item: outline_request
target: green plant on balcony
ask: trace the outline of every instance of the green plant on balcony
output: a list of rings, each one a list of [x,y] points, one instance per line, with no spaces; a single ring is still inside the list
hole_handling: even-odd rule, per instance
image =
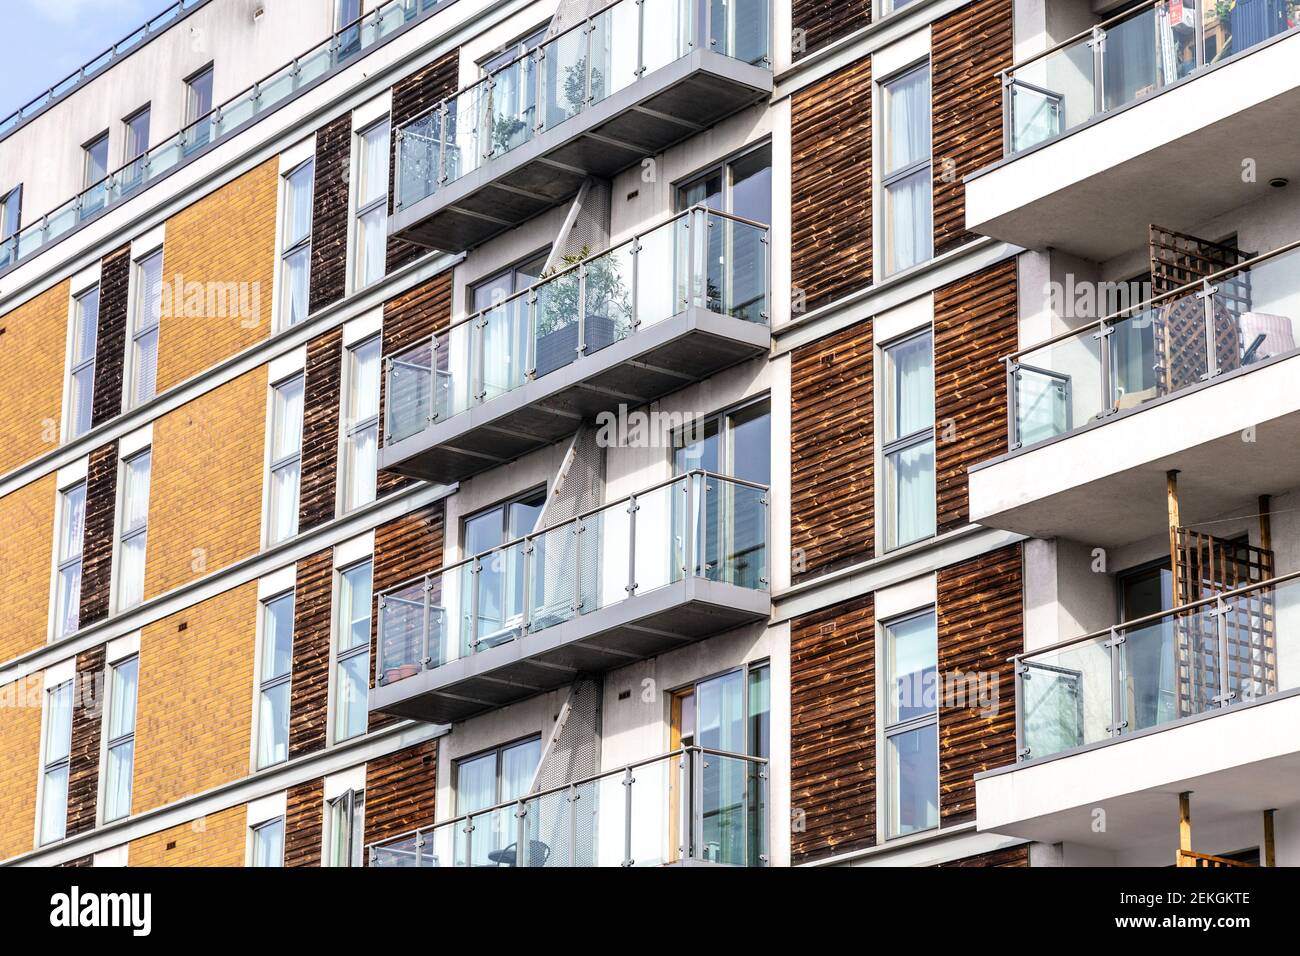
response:
[[[585,245],[580,251],[563,257],[561,269],[571,269],[563,278],[551,281],[559,270],[547,270],[538,278],[544,284],[538,288],[537,343],[536,367],[538,375],[560,367],[577,355],[577,321],[580,305],[580,288],[577,265],[587,261],[583,283],[585,294],[585,344],[588,351],[594,351],[622,338],[631,315],[630,295],[615,255],[607,254],[589,260],[591,249]]]

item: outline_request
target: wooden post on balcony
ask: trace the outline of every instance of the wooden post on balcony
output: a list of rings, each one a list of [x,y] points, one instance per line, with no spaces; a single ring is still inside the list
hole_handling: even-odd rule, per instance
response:
[[[1180,585],[1178,545],[1178,530],[1180,526],[1180,512],[1177,481],[1178,470],[1169,470],[1166,475],[1169,542],[1171,562],[1171,574],[1173,590],[1173,603],[1177,607],[1183,603]]]
[[[1264,824],[1264,840],[1262,865],[1266,867],[1275,867],[1275,836],[1274,827],[1275,809],[1263,810]]]
[[[1195,865],[1184,858],[1183,853],[1192,851],[1192,846],[1190,812],[1190,801],[1191,791],[1179,792],[1179,851],[1176,861],[1177,866]]]

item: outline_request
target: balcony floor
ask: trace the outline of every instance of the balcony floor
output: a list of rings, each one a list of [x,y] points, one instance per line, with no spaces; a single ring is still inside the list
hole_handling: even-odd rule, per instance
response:
[[[653,656],[739,626],[766,620],[771,612],[770,595],[764,591],[696,578],[688,578],[577,617],[529,635],[371,690],[370,711],[446,724],[566,685],[583,673],[599,673]]]
[[[615,411],[621,403],[635,408],[746,360],[766,354],[770,348],[770,327],[694,308],[638,331],[621,340],[473,408],[434,424],[418,433],[380,449],[380,469],[437,483],[451,483],[514,459],[572,434],[581,422],[591,420],[601,411]]]
[[[592,176],[607,178],[711,126],[746,107],[770,97],[773,79],[770,70],[709,51],[696,51],[655,70],[522,145],[443,186],[432,195],[399,210],[389,219],[389,234],[414,243],[447,252],[463,252],[575,196],[585,178]]]
[[[1300,34],[1272,40],[1147,98],[1091,120],[1061,136],[983,170],[967,180],[967,229],[1029,249],[1051,248],[1101,263],[1126,250],[1116,247],[1116,237],[1142,241],[1151,223],[1179,231],[1192,231],[1214,217],[1274,193],[1268,182],[1276,176],[1291,179],[1291,189],[1300,188],[1300,150],[1296,150],[1295,117],[1300,111]],[[1243,160],[1255,160],[1256,180],[1243,182]]]

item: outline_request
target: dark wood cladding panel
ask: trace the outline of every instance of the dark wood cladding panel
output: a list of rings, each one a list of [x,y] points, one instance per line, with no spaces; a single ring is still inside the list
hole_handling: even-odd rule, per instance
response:
[[[795,95],[792,106],[792,206],[791,263],[793,295],[801,294],[807,311],[869,286],[872,280],[872,135],[871,114],[872,92],[870,58],[863,59]]]
[[[397,131],[400,126],[432,108],[457,90],[459,74],[458,50],[452,52],[395,84],[392,89],[391,127],[393,131],[391,148],[390,179],[390,213],[394,208],[396,197],[395,178],[398,166],[397,155]],[[387,271],[392,271],[415,260],[429,251],[424,247],[390,237],[387,246]]]
[[[296,568],[289,738],[289,757],[297,757],[325,747],[327,734],[333,559],[333,550],[326,550],[298,562]]]
[[[873,729],[875,709],[875,637],[873,597],[867,596],[796,619],[791,630],[791,762],[792,858],[798,862],[874,844],[876,828],[876,776]]]
[[[444,538],[444,503],[438,502],[409,514],[376,528],[372,570],[374,600],[372,604],[372,641],[370,686],[374,688],[378,656],[376,643],[378,639],[378,595],[387,589],[437,571],[441,566]],[[372,730],[393,721],[393,717],[371,712],[368,725]]]
[[[350,112],[323,127],[317,132],[314,171],[312,241],[309,283],[309,310],[311,314],[343,298],[346,292],[346,279],[348,236],[349,176],[352,127]]]
[[[1006,373],[1002,359],[1016,350],[1018,337],[1017,281],[1016,262],[1012,259],[936,291],[934,298],[934,342],[936,405],[936,495],[937,529],[941,534],[969,523],[968,468],[1008,451]]]
[[[792,26],[795,32],[794,40],[797,44],[801,42],[802,49],[796,49],[794,56],[796,60],[852,33],[870,24],[872,20],[872,0],[792,0]]]
[[[873,476],[873,333],[870,321],[864,321],[795,351],[792,358],[792,443],[791,528],[792,562],[798,580],[871,555],[874,547]]]
[[[105,686],[105,644],[77,655],[76,663],[69,766],[66,828],[67,836],[71,837],[94,829],[96,824],[102,717],[103,690]]]
[[[453,292],[452,274],[450,270],[435,277],[384,305],[382,353],[386,356],[394,355],[450,324]],[[377,492],[380,496],[414,483],[415,479],[381,471],[377,480]],[[381,408],[386,408],[386,384],[381,375]],[[384,440],[382,427],[379,439],[381,448]]]
[[[88,462],[79,621],[82,628],[108,617],[115,522],[116,490],[118,473],[118,443],[114,442],[90,452]]]
[[[284,836],[284,855],[283,866],[288,867],[319,867],[322,861],[323,805],[323,780],[318,779],[291,788],[287,791]]]
[[[1013,0],[978,0],[932,24],[931,50],[933,131],[932,135],[934,248],[937,256],[974,237],[965,230],[965,190],[963,179],[1003,157],[1002,93],[997,72],[1010,68],[1013,62],[1012,39]]]
[[[963,696],[944,693],[939,714],[940,812],[941,826],[957,825],[975,818],[975,773],[1014,763],[1016,750],[1014,670],[1009,658],[1023,650],[1023,601],[1021,545],[1015,544],[937,571],[938,673],[944,677],[945,687],[954,686],[966,689]],[[976,682],[960,675],[981,674],[984,694],[975,693]]]
[[[92,426],[97,426],[117,416],[122,411],[128,294],[130,270],[130,246],[113,251],[102,259],[101,266],[99,320],[97,335],[94,380],[92,391]]]
[[[393,838],[434,823],[435,811],[437,759],[437,739],[369,761],[366,766],[365,844],[369,844]]]
[[[941,868],[1029,867],[1029,848],[1026,844],[945,862],[937,865]]]
[[[306,355],[299,527],[304,532],[334,518],[336,511],[336,495],[339,441],[342,358],[342,328],[337,328],[309,342]]]

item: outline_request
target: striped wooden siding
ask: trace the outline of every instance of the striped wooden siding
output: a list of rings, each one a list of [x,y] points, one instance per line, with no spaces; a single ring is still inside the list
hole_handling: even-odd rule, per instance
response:
[[[303,532],[335,518],[339,439],[342,356],[342,328],[336,328],[312,340],[307,346],[305,374],[299,528]]]
[[[939,864],[938,867],[955,868],[990,867],[1029,867],[1029,848],[1026,844],[954,860]]]
[[[793,569],[797,580],[870,555],[874,548],[873,474],[873,350],[871,322],[865,321],[795,351],[792,357],[792,415],[791,536]]]
[[[424,284],[385,304],[384,311],[382,352],[386,356],[394,355],[450,324],[453,291],[452,274],[450,270],[434,277]],[[377,480],[377,493],[381,495],[414,483],[417,479],[381,472]],[[386,385],[381,375],[381,409],[386,408]],[[381,426],[379,440],[381,448],[385,439]]]
[[[794,56],[796,60],[853,32],[870,24],[872,19],[872,0],[792,0],[792,26],[795,31],[803,31],[802,52],[795,52]]]
[[[289,740],[289,756],[292,758],[324,748],[327,735],[333,553],[332,548],[297,562],[294,604]]]
[[[437,756],[437,739],[370,761],[366,765],[365,844],[369,844],[393,838],[421,827],[432,825],[435,819]]]
[[[119,415],[122,411],[128,294],[130,270],[130,246],[125,246],[104,257],[101,263],[100,298],[94,381],[92,391],[92,426],[97,426]]]
[[[943,827],[975,819],[975,773],[1010,764],[1016,760],[1014,674],[1009,658],[1023,650],[1023,601],[1021,547],[1018,543],[941,570],[937,574],[938,673],[949,679],[958,673],[981,672],[996,680],[996,706],[981,706],[979,700],[944,701],[939,717],[940,816]]]
[[[870,58],[863,59],[792,97],[792,203],[791,266],[793,286],[803,294],[806,311],[870,286],[872,279],[872,141],[871,110],[872,94]]]
[[[115,522],[116,489],[118,473],[118,444],[114,442],[90,452],[88,461],[79,620],[82,628],[107,617],[109,612],[110,584]]]
[[[287,793],[284,833],[284,867],[319,867],[322,859],[323,807],[323,780],[318,779],[290,788]]]
[[[391,150],[390,177],[390,213],[393,209],[397,196],[395,178],[398,166],[396,132],[401,125],[415,118],[455,92],[458,86],[459,74],[458,50],[453,51],[419,71],[397,82],[392,89],[391,127],[393,131]],[[390,237],[387,246],[387,271],[392,271],[424,255],[428,250],[420,246]]]
[[[375,687],[375,669],[377,665],[378,615],[378,595],[389,588],[436,571],[441,567],[444,535],[444,506],[441,501],[381,526],[375,530],[373,566],[372,641],[370,686]],[[373,729],[392,722],[395,718],[371,712],[368,726]]]
[[[876,781],[873,729],[875,709],[875,645],[873,597],[867,596],[796,619],[791,628],[791,763],[792,859],[797,862],[874,844],[876,822]]]
[[[102,709],[106,654],[104,644],[77,655],[68,782],[66,834],[70,837],[94,829],[96,824],[102,717]]]
[[[969,522],[968,467],[1007,451],[1007,397],[1003,357],[1015,351],[1018,338],[1017,277],[1014,258],[935,292],[934,339],[936,406],[936,488],[937,528],[940,533],[964,526]]]
[[[933,137],[933,214],[935,254],[943,253],[974,237],[965,230],[965,189],[963,179],[1003,157],[1002,95],[997,72],[1012,67],[1012,36],[1013,0],[978,0],[932,24],[931,39]]]
[[[350,156],[352,131],[351,114],[347,113],[318,130],[316,141],[309,291],[309,310],[311,314],[343,298],[346,291]]]

